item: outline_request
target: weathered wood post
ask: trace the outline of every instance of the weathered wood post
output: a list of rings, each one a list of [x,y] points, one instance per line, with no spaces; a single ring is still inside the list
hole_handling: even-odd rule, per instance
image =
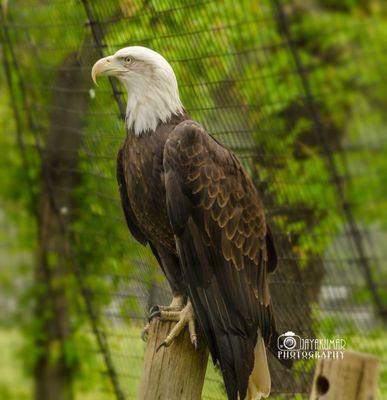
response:
[[[153,319],[150,327],[139,391],[139,400],[200,400],[206,371],[208,356],[208,351],[206,347],[202,345],[203,339],[196,352],[190,341],[188,329],[185,329],[168,348],[162,347],[157,353],[156,349],[164,339],[175,323],[167,322],[162,322],[157,319]]]
[[[320,359],[317,364],[313,381],[312,390],[310,400],[371,400],[376,399],[376,395],[379,375],[379,359],[372,355],[346,351],[343,359]]]

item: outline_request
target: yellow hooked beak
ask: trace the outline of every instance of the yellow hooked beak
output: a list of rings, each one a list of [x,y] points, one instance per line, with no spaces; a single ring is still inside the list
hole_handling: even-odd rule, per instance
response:
[[[110,56],[102,58],[96,62],[93,66],[91,74],[92,79],[94,83],[98,86],[97,81],[97,77],[100,76],[107,75],[111,75],[110,71],[111,72],[113,72],[115,68],[113,66],[112,57]]]

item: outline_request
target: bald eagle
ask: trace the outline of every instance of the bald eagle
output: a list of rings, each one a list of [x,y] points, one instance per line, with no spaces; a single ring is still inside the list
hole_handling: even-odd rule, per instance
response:
[[[149,245],[170,285],[173,298],[169,306],[152,307],[151,317],[177,322],[161,345],[168,346],[187,324],[193,346],[197,346],[196,320],[202,329],[213,360],[221,368],[229,400],[258,399],[270,395],[271,383],[266,354],[266,348],[276,353],[277,335],[266,274],[276,269],[277,259],[272,237],[265,221],[264,211],[260,197],[252,181],[233,152],[216,140],[199,124],[188,117],[180,100],[177,81],[172,67],[161,55],[147,48],[136,46],[121,49],[113,55],[97,60],[92,69],[92,77],[95,83],[98,75],[116,76],[126,89],[128,96],[126,115],[126,138],[117,154],[117,179],[127,225],[134,238],[143,245]]]

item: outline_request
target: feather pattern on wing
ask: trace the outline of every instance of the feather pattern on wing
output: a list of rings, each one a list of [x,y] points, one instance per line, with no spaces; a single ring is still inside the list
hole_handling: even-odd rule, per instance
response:
[[[164,151],[165,182],[168,213],[176,239],[178,254],[198,320],[204,332],[214,361],[219,363],[223,374],[229,399],[245,399],[249,377],[254,367],[254,351],[259,330],[266,345],[270,344],[272,334],[275,330],[267,281],[268,262],[271,270],[275,268],[276,259],[268,260],[274,250],[271,239],[267,238],[268,233],[265,221],[263,207],[253,182],[245,172],[235,155],[209,135],[196,122],[184,121],[176,127],[167,140]]]

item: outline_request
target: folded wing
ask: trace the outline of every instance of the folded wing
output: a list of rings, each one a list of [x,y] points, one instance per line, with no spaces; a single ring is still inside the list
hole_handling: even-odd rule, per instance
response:
[[[245,399],[250,376],[254,368],[254,352],[259,338],[270,345],[272,334],[276,335],[267,280],[267,272],[275,269],[276,257],[272,240],[267,231],[262,204],[252,182],[233,153],[219,143],[194,122],[187,120],[176,127],[167,141],[164,152],[165,179],[168,213],[175,236],[180,260],[196,315],[205,334],[213,360],[219,364],[223,374],[229,399]],[[261,384],[270,390],[270,378]]]

